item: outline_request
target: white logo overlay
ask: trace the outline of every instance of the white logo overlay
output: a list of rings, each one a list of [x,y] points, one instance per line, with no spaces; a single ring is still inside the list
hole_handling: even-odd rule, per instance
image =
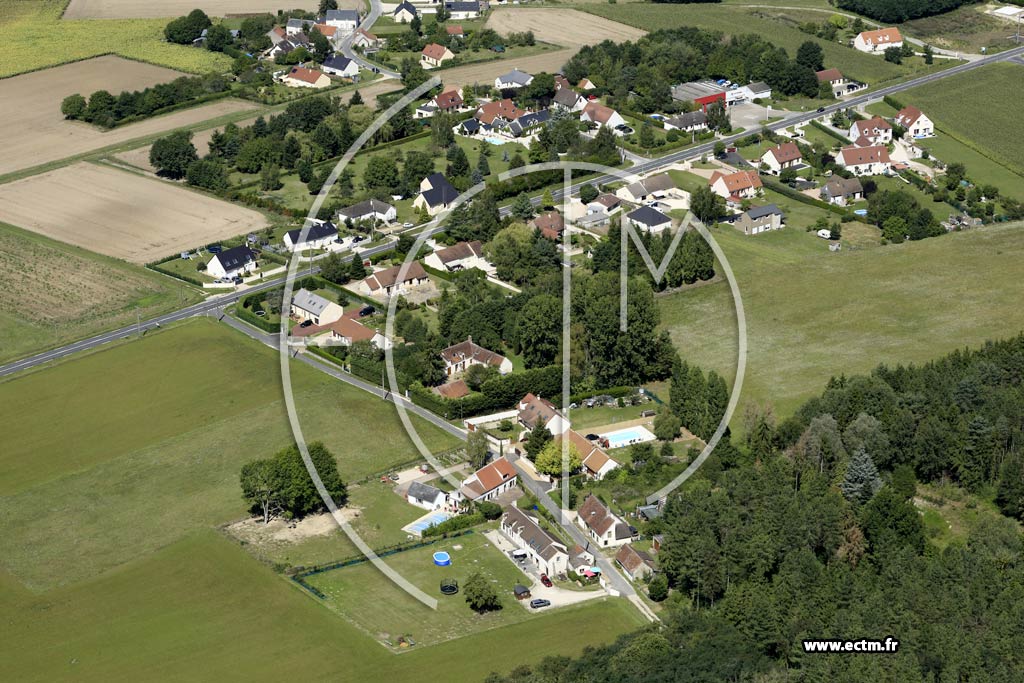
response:
[[[621,229],[620,332],[627,332],[628,241],[632,239],[654,281],[661,280],[686,230],[695,229],[710,246],[717,260],[717,265],[728,281],[734,303],[739,338],[735,377],[726,409],[719,425],[699,455],[672,481],[646,498],[652,503],[663,499],[696,472],[720,441],[737,406],[745,372],[747,347],[745,315],[738,286],[726,256],[705,226],[688,212],[661,263],[656,266],[630,221],[623,221]],[[281,371],[286,408],[294,439],[309,473],[324,503],[342,530],[363,555],[390,580],[428,607],[436,609],[438,602],[384,562],[343,517],[320,478],[312,461],[297,413],[291,384],[288,316],[282,316],[279,344]],[[387,386],[380,388],[381,398],[392,402],[406,431],[419,452],[434,470],[457,490],[461,483],[443,467],[423,441],[411,419],[410,412],[464,439],[465,432],[403,397],[398,384],[391,345],[384,344]],[[356,154],[374,134],[398,112],[441,83],[434,77],[403,96],[380,115],[357,139],[332,170],[314,201],[301,230],[298,242],[303,242],[334,183]],[[499,181],[542,171],[563,170],[563,188],[554,196],[562,198],[564,216],[569,216],[570,198],[580,187],[572,182],[572,171],[598,174],[597,183],[628,180],[635,175],[623,170],[585,162],[553,161],[513,169],[499,175]],[[563,232],[562,327],[562,383],[561,410],[566,420],[571,422],[570,393],[570,299],[572,272],[570,259],[571,231],[566,228]],[[452,210],[471,200],[487,187],[482,182],[463,193],[445,210],[424,225],[412,229],[420,232],[400,267],[397,280],[402,281],[426,240],[441,230],[442,223]],[[569,503],[569,439],[562,439],[563,470],[561,480],[561,505],[546,495],[540,502],[565,524]],[[302,253],[297,251],[289,262],[282,301],[290,303]],[[384,337],[394,339],[394,323],[398,296],[389,298]]]

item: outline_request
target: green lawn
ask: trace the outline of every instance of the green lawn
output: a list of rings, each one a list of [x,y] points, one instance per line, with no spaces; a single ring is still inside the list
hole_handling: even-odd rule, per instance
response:
[[[580,608],[553,611],[518,624],[395,656],[301,590],[248,556],[239,546],[210,530],[194,532],[107,575],[39,596],[24,591],[11,577],[0,574],[0,606],[5,616],[5,636],[0,644],[0,674],[6,680],[33,681],[74,680],[93,681],[159,679],[168,680],[222,680],[283,678],[309,680],[361,681],[382,679],[394,681],[421,681],[424,672],[442,672],[445,680],[462,681],[481,680],[494,670],[505,672],[520,663],[536,661],[547,655],[578,655],[585,646],[602,644],[642,625],[635,609],[623,600],[596,601]]]
[[[750,238],[719,227],[714,233],[730,261],[740,286],[748,328],[748,353],[746,378],[734,428],[739,428],[745,403],[771,404],[779,416],[789,415],[805,400],[820,393],[830,376],[868,372],[880,363],[924,362],[956,349],[1013,334],[1024,327],[1024,312],[1016,302],[1024,291],[1019,265],[1024,253],[1024,224],[1018,223],[872,249],[848,249],[829,254],[825,241],[802,231],[790,229]],[[685,359],[722,372],[730,383],[734,375],[737,337],[733,303],[726,283],[720,282],[658,299],[664,326],[670,330]]]

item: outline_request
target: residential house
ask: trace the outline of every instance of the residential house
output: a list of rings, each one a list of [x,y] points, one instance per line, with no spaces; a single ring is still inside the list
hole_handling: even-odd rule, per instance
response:
[[[802,161],[802,154],[798,146],[792,142],[786,142],[765,151],[761,157],[761,164],[767,167],[770,172],[775,175],[779,175],[784,170],[799,166]]]
[[[622,202],[620,198],[613,194],[609,193],[602,193],[591,202],[587,204],[586,209],[588,214],[593,214],[602,213],[608,216],[618,210]]]
[[[324,24],[317,24],[312,27],[322,35],[327,38],[332,45],[337,46],[343,36],[342,32],[337,27]]]
[[[707,117],[704,111],[694,111],[663,120],[664,130],[678,130],[690,133],[707,131],[708,127],[707,122]]]
[[[579,81],[577,88],[584,91],[588,91],[596,89],[597,86],[588,78],[584,78]]]
[[[301,87],[319,89],[327,87],[331,84],[331,80],[326,74],[321,71],[298,66],[294,66],[287,75],[281,78],[282,83],[289,87]]]
[[[676,186],[669,173],[660,173],[634,182],[619,190],[617,194],[623,199],[637,203],[646,202],[664,198],[674,193]]]
[[[496,368],[501,376],[511,373],[513,368],[511,360],[495,352],[489,350],[473,342],[470,335],[466,341],[460,342],[444,349],[440,352],[445,368],[446,376],[450,377],[456,374],[464,372],[474,365]]]
[[[912,106],[908,106],[900,110],[895,118],[895,122],[901,126],[914,138],[924,138],[934,136],[934,125],[932,121],[916,107]]]
[[[618,463],[612,459],[595,443],[587,439],[571,428],[565,435],[580,455],[583,473],[590,478],[600,480],[607,474],[618,467]]]
[[[755,197],[762,188],[763,184],[757,172],[753,171],[740,171],[729,174],[715,171],[709,181],[709,185],[716,194],[727,199],[742,199]]]
[[[380,350],[384,350],[391,347],[391,342],[381,333],[377,330],[371,329],[363,325],[351,317],[344,316],[326,326],[331,331],[331,338],[342,345],[349,346],[356,342],[367,341]]]
[[[271,59],[276,59],[293,51],[298,46],[289,39],[283,39],[273,44],[270,48],[264,52],[265,56]]]
[[[512,100],[508,98],[485,103],[479,106],[474,114],[474,119],[490,128],[498,128],[508,124],[518,119],[527,112],[518,108]]]
[[[394,222],[397,216],[397,211],[395,207],[382,201],[372,198],[338,210],[338,220],[355,224],[364,221],[388,224]]]
[[[820,193],[821,199],[835,205],[844,207],[853,202],[860,200],[864,198],[862,183],[856,178],[849,179],[838,176],[834,176],[822,186]]]
[[[337,241],[338,231],[334,224],[328,221],[318,221],[310,225],[306,233],[305,239],[300,242],[302,229],[295,229],[286,232],[283,238],[284,246],[293,252],[314,249],[321,249]]]
[[[546,399],[540,398],[529,392],[517,405],[519,423],[528,431],[544,426],[554,436],[560,435],[569,429],[569,423],[551,402]]]
[[[593,494],[589,494],[577,511],[576,521],[578,526],[594,541],[601,547],[615,547],[629,542],[632,537],[632,533],[628,525],[612,513],[602,501]]]
[[[457,20],[466,20],[479,18],[483,9],[481,3],[475,0],[469,1],[444,2],[445,9],[448,13],[450,19]]]
[[[868,53],[882,53],[887,49],[891,47],[901,48],[903,44],[903,39],[898,28],[893,27],[861,32],[854,40],[854,46],[857,50]]]
[[[419,15],[417,8],[407,0],[403,0],[392,12],[392,17],[395,22],[400,23],[408,23],[410,22]]]
[[[638,550],[631,544],[627,543],[620,548],[615,558],[616,562],[630,579],[634,581],[639,581],[645,579],[654,573],[654,562],[648,553]]]
[[[568,87],[565,87],[557,89],[552,101],[552,106],[557,109],[572,112],[580,111],[585,107],[586,99],[580,94]]]
[[[672,222],[671,218],[653,207],[645,205],[638,208],[626,214],[626,219],[636,228],[654,234],[660,233],[672,227]]]
[[[457,399],[465,397],[471,393],[470,389],[464,380],[460,379],[431,388],[434,393],[443,398],[450,399]]]
[[[352,41],[352,46],[361,48],[366,52],[372,52],[377,50],[381,47],[382,43],[381,39],[376,35],[362,28],[358,28]]]
[[[608,127],[618,134],[621,134],[617,127],[626,125],[625,119],[613,109],[602,104],[596,100],[592,100],[587,103],[582,110],[580,116],[581,121],[593,124],[600,127]]]
[[[285,28],[285,32],[287,36],[295,36],[301,34],[305,34],[311,27],[315,25],[315,21],[292,18],[287,21]]]
[[[549,122],[551,114],[550,110],[545,109],[540,111],[526,113],[513,121],[506,126],[505,132],[512,137],[517,138],[530,134]]]
[[[548,239],[557,241],[561,240],[565,226],[564,217],[557,211],[552,210],[536,216],[533,220],[534,227],[540,231],[542,236]]]
[[[271,42],[272,45],[276,45],[287,39],[287,30],[283,27],[277,26],[266,33]]]
[[[447,24],[445,28],[447,36],[452,39],[452,37],[461,39],[465,37],[465,33],[461,24]]]
[[[486,501],[495,499],[516,486],[518,480],[516,471],[510,462],[504,457],[500,457],[481,468],[464,480],[460,488],[460,492],[465,499],[471,501]]]
[[[433,98],[432,102],[438,110],[446,112],[457,112],[463,108],[464,102],[461,89],[452,89],[443,92]]]
[[[892,126],[884,119],[879,116],[875,116],[870,119],[854,121],[850,126],[849,137],[855,145],[863,147],[885,145],[889,144],[892,140]]]
[[[744,212],[727,217],[723,222],[727,222],[747,236],[780,229],[784,226],[785,215],[774,203],[763,206],[753,207]]]
[[[328,58],[321,65],[322,70],[326,73],[344,78],[355,79],[359,74],[359,65],[355,60],[340,56],[335,55]]]
[[[373,273],[359,283],[359,289],[365,294],[390,296],[394,294],[402,294],[412,287],[428,282],[429,278],[426,272],[418,261],[413,261],[409,265],[403,278],[399,282],[399,274],[402,266],[393,266]]]
[[[248,246],[238,246],[216,253],[207,265],[206,273],[216,278],[232,278],[248,273],[257,267],[256,255]]]
[[[406,498],[409,503],[421,508],[431,511],[437,510],[443,508],[447,502],[448,498],[447,494],[443,491],[433,486],[417,481],[411,482],[407,491]]]
[[[420,186],[420,192],[412,206],[417,209],[426,209],[429,215],[433,216],[448,208],[451,203],[458,197],[459,193],[441,173],[436,172],[422,179]]]
[[[846,90],[846,79],[838,69],[834,68],[830,68],[816,72],[816,76],[819,83],[829,83],[834,96],[838,98],[845,94]]]
[[[566,546],[557,538],[542,528],[537,520],[515,506],[509,506],[500,520],[500,530],[518,549],[526,552],[528,558],[540,572],[552,577],[569,572],[569,556]]]
[[[533,81],[533,76],[529,74],[514,68],[514,69],[495,78],[494,87],[499,90],[517,89],[528,86]]]
[[[478,240],[468,242],[461,242],[443,249],[439,249],[427,255],[423,260],[426,265],[437,270],[451,272],[460,271],[465,269],[474,268],[488,272],[492,271],[493,267],[486,259],[483,254],[482,243]]]
[[[881,146],[858,147],[853,146],[842,149],[836,159],[837,164],[857,176],[870,175],[889,174],[891,167],[891,163],[887,147]]]
[[[556,91],[562,89],[570,89],[572,88],[571,84],[568,80],[564,75],[560,73],[556,73],[553,78],[555,86]]]
[[[359,11],[350,9],[335,9],[333,10],[327,10],[324,23],[337,29],[344,35],[353,34],[358,27],[360,22]]]
[[[569,552],[569,566],[572,571],[581,576],[593,576],[596,562],[596,555],[577,543]]]
[[[301,321],[311,320],[315,325],[324,326],[341,318],[344,312],[340,305],[310,291],[302,288],[293,295],[289,315]]]
[[[435,43],[429,43],[423,49],[421,55],[421,65],[426,69],[435,68],[441,66],[444,62],[454,58],[455,54],[448,48],[442,45]]]

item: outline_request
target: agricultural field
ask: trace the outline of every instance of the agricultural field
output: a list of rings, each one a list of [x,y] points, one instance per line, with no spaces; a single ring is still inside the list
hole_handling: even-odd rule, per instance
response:
[[[148,119],[106,131],[85,123],[65,120],[60,110],[62,99],[71,94],[81,93],[87,96],[96,90],[105,89],[115,94],[125,90],[137,90],[180,77],[183,73],[108,55],[12,78],[0,80],[0,119],[4,124],[0,131],[0,145],[6,151],[0,160],[0,175],[34,167],[132,140],[222,117],[235,115],[239,118],[256,107],[251,103],[233,99],[226,99]]]
[[[713,232],[729,259],[741,290],[748,328],[748,353],[745,383],[733,429],[741,428],[744,404],[771,404],[779,417],[789,415],[805,400],[820,393],[830,376],[868,372],[880,363],[924,362],[958,348],[977,345],[1024,328],[1024,313],[1016,303],[1024,291],[1018,267],[1024,255],[1024,223],[1015,223],[900,244],[828,253],[825,241],[803,231],[789,229],[749,238],[722,227]],[[720,282],[659,298],[663,326],[671,332],[684,358],[723,373],[729,383],[734,378],[737,334],[733,303],[727,283]]]
[[[67,243],[143,265],[164,256],[267,227],[267,220],[261,213],[162,181],[101,165],[82,162],[77,164],[9,183],[0,186],[0,220]]]
[[[560,70],[571,56],[576,52],[572,49],[545,51],[543,53],[515,59],[513,63],[506,60],[494,60],[443,69],[436,72],[446,88],[468,86],[483,83],[492,83],[495,78],[514,67],[529,73],[536,73],[541,71],[554,72]]]
[[[537,40],[567,47],[577,48],[587,45],[595,45],[607,39],[614,42],[635,41],[647,32],[619,22],[592,16],[576,9],[528,9],[519,7],[512,9],[495,9],[490,14],[486,26],[503,35],[513,32],[532,31]]]
[[[154,3],[143,0],[70,0],[63,16],[64,20],[77,19],[165,18],[184,15],[197,8],[201,9],[212,17],[240,14],[276,13],[282,4],[277,0],[171,0],[166,2]],[[291,0],[287,5],[289,9],[317,10],[318,4],[317,0]],[[362,0],[341,0],[338,4],[339,8],[365,9]]]
[[[986,4],[978,4],[964,6],[943,14],[912,20],[900,25],[901,31],[914,38],[919,39],[940,48],[976,53],[980,53],[984,47],[989,54],[1000,50],[1012,48],[1014,44],[1013,35],[1015,28],[1012,24],[985,13]]]
[[[198,301],[202,296],[191,287],[121,261],[89,252],[4,224],[0,224],[0,362],[4,362],[135,322],[137,313],[146,319]]]
[[[0,0],[0,33],[5,37],[0,43],[0,78],[112,53],[131,59],[195,73],[229,69],[232,60],[226,55],[166,42],[162,33],[168,19],[121,19],[104,21],[60,20],[68,0]],[[8,98],[0,95],[0,102],[6,102]]]

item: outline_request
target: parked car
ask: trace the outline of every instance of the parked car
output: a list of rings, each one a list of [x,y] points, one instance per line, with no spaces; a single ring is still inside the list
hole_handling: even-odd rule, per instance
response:
[[[374,314],[376,311],[375,307],[371,305],[365,305],[359,312],[359,317],[365,317]]]
[[[233,279],[233,283],[237,285],[239,285],[243,283],[243,278],[239,276],[235,276]]]
[[[311,320],[304,320],[300,325],[301,328],[306,328],[313,325],[313,321]]]
[[[414,224],[410,222],[405,222],[402,227],[405,228],[410,228],[414,227]]]
[[[553,583],[547,575],[548,574],[541,574],[540,579],[541,583],[546,587],[552,587]]]
[[[545,599],[535,599],[530,601],[530,608],[537,609],[552,605],[550,601]]]

